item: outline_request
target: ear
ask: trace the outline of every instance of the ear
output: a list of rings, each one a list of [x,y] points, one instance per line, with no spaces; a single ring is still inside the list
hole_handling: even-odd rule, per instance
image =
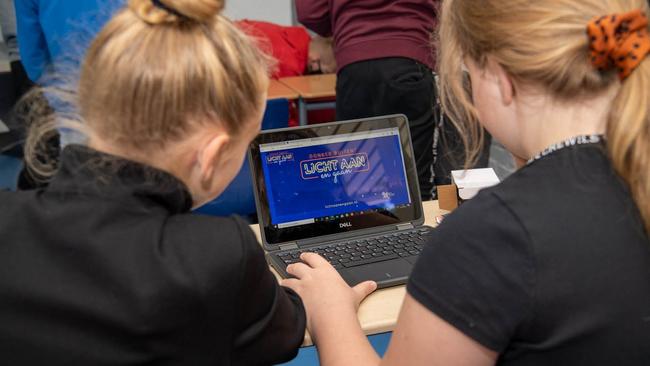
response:
[[[209,185],[212,180],[215,173],[226,157],[225,154],[230,143],[230,135],[223,133],[216,134],[203,144],[203,148],[198,151],[198,157],[197,162],[199,170],[201,183],[204,187]]]
[[[506,106],[510,105],[513,101],[516,94],[515,87],[514,83],[511,77],[502,66],[493,60],[489,60],[491,70],[494,75],[497,79],[498,84],[502,102]]]

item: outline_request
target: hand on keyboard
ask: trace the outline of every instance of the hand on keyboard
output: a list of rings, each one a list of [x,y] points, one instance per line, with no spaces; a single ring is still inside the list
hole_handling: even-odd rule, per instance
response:
[[[331,327],[335,323],[342,322],[357,321],[356,314],[361,301],[377,288],[377,284],[373,281],[368,281],[358,284],[353,288],[349,287],[340,275],[326,259],[315,253],[302,253],[299,259],[303,262],[293,263],[287,267],[287,272],[296,278],[282,280],[281,285],[293,289],[302,299],[307,312],[307,327],[312,335],[317,334],[319,324],[327,324]]]

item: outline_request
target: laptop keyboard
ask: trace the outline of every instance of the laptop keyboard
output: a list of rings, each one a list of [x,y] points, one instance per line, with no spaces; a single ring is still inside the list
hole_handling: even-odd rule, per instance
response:
[[[352,240],[344,242],[333,243],[299,250],[282,252],[276,255],[287,265],[298,262],[300,262],[300,254],[304,252],[309,252],[316,253],[322,256],[327,260],[337,269],[352,267],[404,257],[417,256],[421,251],[426,241],[425,237],[432,229],[424,227],[398,233],[386,234],[382,236]]]

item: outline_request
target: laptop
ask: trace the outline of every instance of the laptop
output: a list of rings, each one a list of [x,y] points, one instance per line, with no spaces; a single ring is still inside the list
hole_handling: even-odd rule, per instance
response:
[[[315,252],[325,257],[351,286],[367,280],[375,280],[381,288],[405,283],[431,229],[423,225],[424,217],[407,118],[403,114],[265,131],[252,142],[248,151],[262,241],[267,254],[267,260],[283,277],[288,278],[286,266],[299,261],[301,252]]]

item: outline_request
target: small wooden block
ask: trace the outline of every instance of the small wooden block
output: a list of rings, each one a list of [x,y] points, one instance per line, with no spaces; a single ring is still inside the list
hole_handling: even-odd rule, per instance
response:
[[[453,184],[449,185],[441,185],[437,186],[437,190],[439,205],[440,209],[452,211],[458,207],[458,193],[457,186]]]

